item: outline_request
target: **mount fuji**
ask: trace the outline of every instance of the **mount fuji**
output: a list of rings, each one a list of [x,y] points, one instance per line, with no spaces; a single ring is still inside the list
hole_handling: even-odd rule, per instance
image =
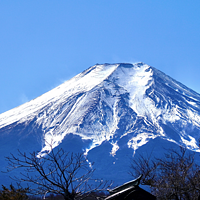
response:
[[[130,64],[126,63],[120,63],[116,64],[98,64],[93,66],[57,87],[41,96],[7,112],[0,114],[0,147],[1,171],[4,171],[7,164],[4,159],[4,156],[8,156],[11,152],[15,154],[17,149],[23,152],[27,152],[38,151],[40,157],[51,151],[51,148],[63,147],[67,151],[83,151],[89,162],[94,162],[95,172],[98,177],[113,181],[120,184],[131,179],[128,173],[131,158],[139,152],[151,152],[155,155],[161,155],[163,147],[170,147],[183,146],[194,152],[200,152],[199,146],[200,132],[200,94],[197,93],[155,68],[143,63]],[[4,184],[5,180],[10,184],[6,174],[0,173],[1,184]]]

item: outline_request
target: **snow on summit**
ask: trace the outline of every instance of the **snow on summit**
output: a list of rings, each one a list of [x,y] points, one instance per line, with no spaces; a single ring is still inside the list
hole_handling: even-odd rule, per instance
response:
[[[61,98],[63,98],[71,95],[78,92],[83,91],[87,91],[91,89],[93,87],[98,84],[103,80],[118,66],[115,65],[104,68],[106,67],[104,65],[100,65],[96,67],[95,66],[78,75],[52,90],[31,101],[24,104],[18,107],[8,111],[0,115],[0,128],[1,128],[9,124],[16,122],[20,120],[24,121],[28,119],[36,112],[46,105],[47,105],[51,102],[53,102],[57,101]],[[91,71],[93,71],[89,74],[87,74]]]
[[[126,181],[130,178],[128,174],[130,158],[138,153],[153,152],[154,155],[162,156],[164,152],[163,148],[183,146],[195,152],[200,152],[199,148],[200,130],[200,95],[162,72],[146,64],[142,63],[128,64],[130,63],[117,63],[115,64],[96,64],[50,91],[27,103],[1,114],[0,115],[0,156],[2,171],[7,166],[3,158],[11,153],[15,154],[18,148],[21,152],[27,152],[39,151],[39,156],[43,156],[53,148],[58,147],[62,147],[65,151],[84,152],[89,162],[94,162],[95,173],[97,178],[101,177],[107,180],[114,180],[116,184],[120,184]],[[5,174],[0,174],[0,180],[8,180]]]
[[[49,151],[53,148],[61,144],[67,135],[72,134],[80,136],[84,140],[91,140],[90,145],[83,150],[87,153],[107,141],[111,146],[110,155],[115,156],[122,147],[122,141],[125,146],[135,152],[137,149],[158,137],[164,140],[172,142],[179,145],[184,145],[188,148],[195,151],[199,151],[197,143],[199,137],[200,127],[200,95],[156,69],[143,63],[130,64],[126,63],[119,63],[117,64],[98,64],[91,67],[52,90],[33,100],[0,115],[0,129],[8,127],[15,127],[20,124],[27,126],[34,123],[34,129],[40,129],[42,133],[41,140],[41,152]]]

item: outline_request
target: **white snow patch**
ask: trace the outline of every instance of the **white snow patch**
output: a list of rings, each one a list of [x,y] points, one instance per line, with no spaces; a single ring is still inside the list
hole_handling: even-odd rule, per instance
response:
[[[174,106],[170,109],[166,109],[162,112],[164,113],[163,118],[164,121],[174,122],[180,119],[180,118],[179,114],[180,115],[178,110],[178,106],[176,105]]]
[[[182,141],[186,146],[188,149],[198,152],[200,152],[200,149],[196,142],[196,139],[193,137],[189,135],[188,134],[189,140],[184,139],[182,136],[180,136]]]
[[[115,143],[111,143],[112,145],[112,149],[110,153],[113,157],[115,156],[117,151],[119,150],[119,147],[116,141]]]
[[[187,109],[187,113],[190,120],[194,125],[200,127],[200,116],[198,115],[199,114],[193,111],[193,113],[191,110]]]
[[[142,132],[144,133],[137,134],[137,136],[132,138],[132,139],[129,140],[127,144],[129,148],[135,149],[134,150],[134,152],[140,147],[144,145],[151,139],[154,139],[158,136],[153,134],[154,133],[148,133]]]
[[[115,71],[112,76],[115,78],[115,77],[119,77],[117,80],[115,79],[114,80],[117,84],[123,88],[124,88],[124,91],[129,93],[130,98],[129,103],[130,107],[136,112],[138,116],[148,116],[148,120],[150,121],[158,128],[159,132],[163,133],[163,129],[159,126],[157,118],[162,114],[163,110],[161,109],[156,108],[155,103],[145,94],[147,89],[150,87],[153,82],[152,75],[153,77],[153,72],[150,66],[146,65],[138,66],[137,64],[133,66],[135,67],[129,68],[124,68],[122,67]],[[115,127],[113,127],[113,129],[117,129],[116,124],[115,122]],[[115,119],[116,123],[118,121],[116,117]],[[158,98],[157,101],[159,100]]]

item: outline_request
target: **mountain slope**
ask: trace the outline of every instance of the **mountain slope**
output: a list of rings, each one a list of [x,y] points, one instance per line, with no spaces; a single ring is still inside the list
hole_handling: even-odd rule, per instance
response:
[[[5,146],[8,141],[16,140],[8,146],[16,148],[21,148],[26,151],[39,150],[41,155],[60,145],[67,149],[75,149],[83,150],[91,161],[96,160],[99,167],[99,173],[105,172],[105,166],[112,166],[106,175],[110,176],[109,171],[120,169],[123,161],[124,166],[127,166],[127,157],[135,153],[145,145],[155,144],[155,141],[162,141],[168,146],[172,144],[182,145],[194,151],[199,152],[198,141],[200,137],[200,95],[158,70],[143,63],[130,64],[124,63],[119,64],[106,64],[93,66],[63,84],[35,99],[0,115],[0,136],[1,142]],[[98,153],[102,159],[102,163],[97,158]],[[0,155],[4,154],[2,149]],[[75,145],[79,143],[79,147]]]

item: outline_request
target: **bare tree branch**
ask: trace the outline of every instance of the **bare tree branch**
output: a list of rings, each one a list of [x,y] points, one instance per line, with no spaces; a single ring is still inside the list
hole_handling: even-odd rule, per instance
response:
[[[11,154],[10,157],[6,157],[8,164],[7,173],[15,169],[24,169],[20,177],[11,177],[17,181],[29,183],[34,185],[31,191],[34,194],[46,194],[47,192],[57,194],[62,194],[65,200],[83,199],[89,194],[95,191],[104,191],[112,184],[107,181],[97,180],[92,179],[92,177],[94,170],[91,166],[90,168],[87,160],[83,154],[79,153],[75,154],[73,153],[65,152],[62,148],[60,149],[52,150],[51,152],[43,157],[39,157],[37,153],[35,152],[29,154],[23,153],[19,151],[17,156]]]
[[[186,149],[180,146],[180,150],[169,149],[163,158],[152,158],[150,154],[150,156],[138,155],[132,162],[130,167],[131,169],[130,174],[135,177],[139,175],[143,174],[141,182],[142,184],[150,186],[153,193],[160,199],[164,199],[168,200],[173,199],[179,200],[183,199],[190,200],[198,200],[200,193],[200,168],[195,162],[195,153],[190,152]]]

